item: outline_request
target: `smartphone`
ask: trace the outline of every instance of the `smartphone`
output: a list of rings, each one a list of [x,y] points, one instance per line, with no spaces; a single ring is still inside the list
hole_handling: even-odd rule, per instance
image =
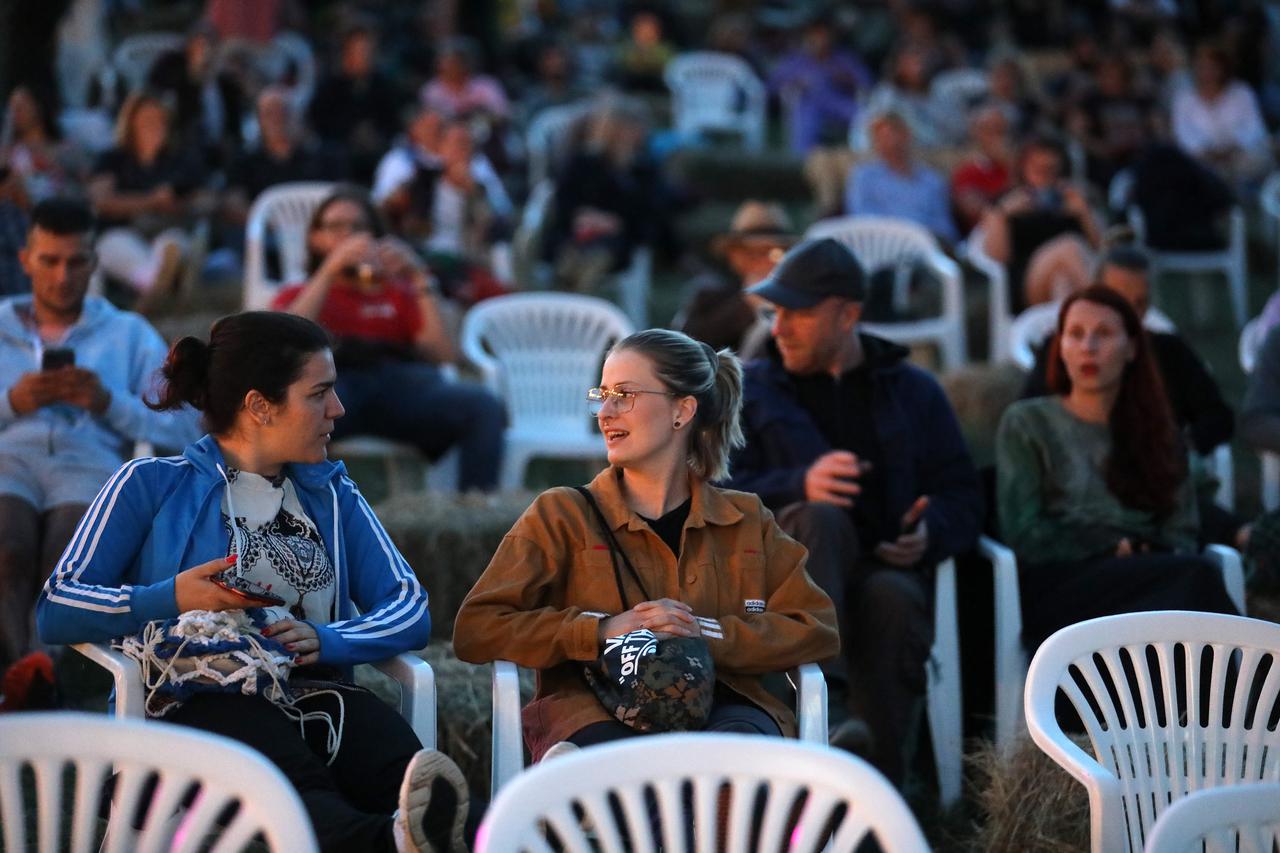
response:
[[[215,584],[248,600],[276,606],[282,606],[286,603],[283,598],[271,592],[260,584],[243,577],[221,573],[210,578]]]
[[[64,367],[75,366],[75,355],[74,350],[64,347],[53,347],[44,349],[41,362],[41,371],[56,370]]]

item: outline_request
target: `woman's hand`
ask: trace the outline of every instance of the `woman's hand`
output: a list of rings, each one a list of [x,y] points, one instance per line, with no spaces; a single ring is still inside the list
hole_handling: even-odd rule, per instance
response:
[[[210,578],[229,569],[236,561],[236,555],[227,557],[215,559],[180,572],[175,578],[175,598],[180,613],[196,610],[217,611],[243,609],[248,603],[244,597],[225,589]]]
[[[419,275],[425,275],[425,266],[419,257],[409,245],[402,240],[394,237],[386,237],[379,241],[376,247],[376,253],[378,261],[383,270],[393,277],[409,278]]]
[[[332,271],[337,271],[347,268],[356,267],[362,263],[368,263],[373,260],[375,252],[375,239],[368,233],[356,233],[346,237],[334,247],[325,260],[325,266]]]
[[[307,665],[318,661],[320,643],[316,629],[310,623],[288,619],[283,619],[270,624],[263,630],[262,634],[284,644],[286,648],[295,655],[295,665]]]
[[[646,629],[652,631],[661,639],[677,636],[688,637],[700,636],[700,629],[690,606],[682,602],[664,598],[653,601],[642,602],[629,610],[605,620],[600,627],[601,639],[618,636],[637,630]]]

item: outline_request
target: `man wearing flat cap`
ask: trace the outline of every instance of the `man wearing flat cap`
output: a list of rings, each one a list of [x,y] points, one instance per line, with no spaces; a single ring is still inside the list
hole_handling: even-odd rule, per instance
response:
[[[940,386],[928,373],[908,363],[906,348],[858,330],[867,278],[859,262],[843,244],[829,238],[801,243],[790,251],[768,277],[747,292],[770,302],[774,312],[768,356],[748,365],[744,385],[743,427],[748,443],[732,458],[730,487],[756,493],[775,512],[782,527],[809,548],[808,572],[836,603],[842,639],[840,656],[822,663],[829,686],[833,744],[854,748],[860,719],[870,731],[871,743],[856,743],[891,781],[900,786],[905,780],[908,754],[919,728],[925,688],[925,665],[932,642],[932,574],[935,564],[971,547],[981,531],[981,500],[977,477],[953,412]]]
[[[717,236],[711,243],[712,252],[723,260],[733,278],[714,276],[692,283],[697,290],[672,322],[674,327],[718,350],[727,347],[735,350],[744,361],[761,355],[769,338],[768,322],[761,317],[761,309],[766,303],[760,298],[747,295],[746,289],[760,282],[774,269],[789,247],[797,241],[785,212],[779,205],[750,200],[739,206],[732,220],[729,232]]]

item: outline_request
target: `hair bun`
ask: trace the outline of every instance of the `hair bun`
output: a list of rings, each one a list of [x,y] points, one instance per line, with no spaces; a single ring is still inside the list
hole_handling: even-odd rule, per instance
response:
[[[168,408],[184,403],[203,411],[208,393],[208,384],[212,353],[209,345],[201,339],[186,335],[173,345],[162,371],[167,387],[161,398],[161,404]]]

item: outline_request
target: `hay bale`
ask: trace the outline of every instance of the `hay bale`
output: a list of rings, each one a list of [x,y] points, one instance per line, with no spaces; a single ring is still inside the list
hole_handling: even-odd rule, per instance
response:
[[[399,495],[380,503],[375,510],[384,526],[429,593],[433,636],[448,640],[452,634],[454,619],[463,599],[488,564],[505,534],[534,499],[530,492],[511,492],[488,495],[424,493]]]
[[[1089,848],[1089,809],[1086,789],[1055,763],[1025,736],[1005,751],[986,741],[967,757],[982,818],[970,848],[995,853],[1023,853],[1028,850],[1043,853],[1075,853]],[[1077,735],[1074,740],[1091,754],[1091,749],[1086,738]]]
[[[994,441],[999,420],[1008,406],[1019,399],[1026,375],[1013,363],[985,364],[966,365],[941,376],[940,382],[955,412],[975,462],[979,466],[994,463]]]

